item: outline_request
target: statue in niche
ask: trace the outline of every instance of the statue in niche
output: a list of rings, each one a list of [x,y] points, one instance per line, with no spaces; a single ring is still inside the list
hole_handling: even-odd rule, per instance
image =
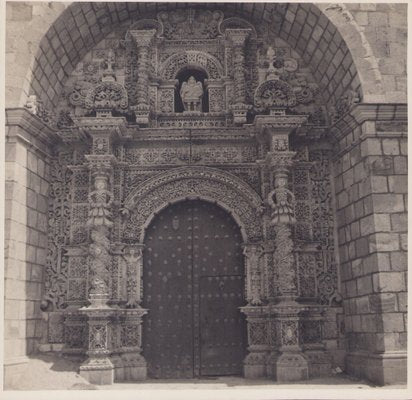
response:
[[[201,82],[196,80],[192,75],[187,81],[188,82],[183,82],[180,92],[181,97],[184,107],[185,111],[194,111],[201,112],[202,108],[203,87]]]

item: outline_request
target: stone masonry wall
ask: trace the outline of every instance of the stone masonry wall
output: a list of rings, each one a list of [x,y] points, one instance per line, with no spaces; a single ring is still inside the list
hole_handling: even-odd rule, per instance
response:
[[[407,102],[406,60],[407,48],[407,4],[363,4],[349,3],[345,5],[348,8],[366,37],[377,60],[379,69],[382,76],[383,88],[387,102]]]
[[[385,383],[406,380],[406,365],[389,365],[388,357],[392,359],[406,357],[407,321],[407,213],[407,147],[405,122],[386,122],[369,120],[360,124],[340,142],[341,151],[335,162],[335,178],[338,236],[340,249],[341,277],[344,302],[345,326],[348,355],[346,364],[347,372],[364,377],[378,383]],[[371,360],[375,354],[382,354],[376,359]],[[379,369],[378,363],[385,364]]]
[[[8,375],[13,375],[25,360],[25,356],[36,352],[39,339],[42,334],[42,323],[40,305],[43,288],[44,270],[47,250],[47,219],[49,175],[49,168],[46,155],[47,147],[32,137],[30,133],[21,126],[16,125],[7,118],[12,125],[7,127],[6,157],[5,196],[5,339],[5,354],[6,378],[13,380]],[[26,110],[16,110],[22,115],[34,119]]]

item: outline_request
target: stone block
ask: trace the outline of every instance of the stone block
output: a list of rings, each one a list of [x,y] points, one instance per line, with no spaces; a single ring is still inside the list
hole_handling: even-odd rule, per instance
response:
[[[368,25],[368,13],[363,11],[359,11],[359,12],[354,13],[354,16],[357,23],[362,26]]]
[[[369,296],[369,303],[371,312],[376,313],[393,312],[397,311],[396,294],[392,293],[380,293],[374,294]]]
[[[27,153],[27,169],[31,171],[32,172],[37,174],[38,168],[37,169],[38,158],[33,152],[29,151]]]
[[[407,234],[401,234],[400,237],[400,246],[401,250],[407,251],[408,247],[408,243]]]
[[[403,312],[407,312],[408,300],[408,293],[406,292],[402,292],[397,294],[398,304],[398,311]]]
[[[356,298],[357,310],[360,314],[370,313],[369,297],[368,296],[364,296],[362,297]],[[371,279],[370,282],[371,284]]]
[[[396,212],[400,212],[404,211],[403,195],[399,194],[373,194],[372,197],[373,204],[373,208],[374,212],[379,213],[387,213],[388,211],[396,213]]]
[[[46,264],[47,253],[46,249],[38,248],[37,247],[36,254],[36,263],[42,266],[45,266]]]
[[[399,252],[391,252],[390,254],[391,266],[392,270],[397,271],[406,271],[407,269],[407,254],[404,250]]]
[[[364,275],[363,270],[363,264],[362,259],[356,259],[351,263],[352,271],[352,276],[358,278],[356,277],[362,276]]]
[[[398,28],[402,26],[407,26],[407,10],[405,9],[403,13],[397,12],[389,12],[388,14],[389,20],[389,24],[391,27]]]
[[[402,272],[379,272],[381,273],[376,273],[372,275],[373,287],[375,293],[392,292],[402,292],[406,290],[404,276]]]
[[[388,192],[387,176],[370,176],[372,193],[384,193]]]
[[[382,316],[382,321],[383,331],[386,332],[404,332],[405,330],[403,315],[403,313],[384,313]]]
[[[372,293],[373,290],[372,285],[372,279],[370,275],[362,277],[361,277],[357,279],[357,287],[358,295],[364,295]]]
[[[405,175],[400,175],[396,176],[390,176],[388,177],[389,185],[389,189],[391,192],[398,193],[407,193],[408,191],[408,183],[407,176]]]
[[[356,333],[357,332],[362,332],[361,316],[359,315],[354,315],[351,317],[352,323],[352,331]]]
[[[362,328],[361,329],[362,332],[368,332],[370,333],[379,332],[381,323],[380,324],[380,319],[378,315],[374,314],[366,314],[360,316],[361,324]]]
[[[381,140],[376,138],[367,138],[362,142],[360,146],[361,148],[361,153],[362,157],[369,156],[378,155],[382,155],[382,147]]]
[[[355,297],[357,295],[357,291],[356,280],[354,280],[346,282],[346,288],[347,296],[351,298],[351,297]]]
[[[390,215],[391,223],[391,230],[395,232],[403,232],[407,231],[408,225],[407,215],[404,213],[400,213],[398,214],[392,214]]]
[[[30,279],[33,281],[42,282],[43,278],[43,267],[38,265],[35,265],[35,264],[31,266],[31,275]]]
[[[399,250],[400,246],[399,235],[395,233],[375,233],[370,236],[370,240],[369,245],[370,252],[394,251]]]
[[[368,255],[369,253],[369,247],[370,249],[369,240],[366,238],[360,238],[355,241],[356,252],[356,256],[359,257],[363,257]]]

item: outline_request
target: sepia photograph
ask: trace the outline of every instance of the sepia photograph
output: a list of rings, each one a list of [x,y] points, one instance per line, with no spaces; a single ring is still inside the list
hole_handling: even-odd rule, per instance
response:
[[[4,2],[5,32],[4,240],[3,395],[45,392],[52,399],[58,391],[104,390],[110,396],[130,390],[134,399],[275,399],[293,389],[295,398],[317,398],[316,390],[341,398],[389,398],[390,392],[407,399],[407,315],[408,149],[407,62],[408,4],[404,2],[311,3],[307,2],[164,2],[15,1]],[[85,396],[87,392],[62,392],[62,396]]]

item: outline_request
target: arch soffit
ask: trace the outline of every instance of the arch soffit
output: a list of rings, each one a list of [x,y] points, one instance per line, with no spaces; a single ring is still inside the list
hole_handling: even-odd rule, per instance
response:
[[[347,54],[350,64],[354,66],[354,70],[359,72],[360,85],[366,88],[366,93],[381,93],[381,78],[376,59],[368,42],[353,17],[344,5],[326,4],[269,3],[267,4],[230,3],[223,5],[205,4],[205,8],[218,8],[225,12],[247,18],[254,24],[264,21],[273,25],[275,32],[296,50],[313,70],[329,60],[324,60],[325,54],[320,60],[305,52],[308,42],[312,39],[316,39],[326,26],[331,26],[332,33],[341,37],[348,50]],[[65,9],[52,25],[41,41],[32,70],[41,74],[43,69],[36,66],[51,64],[46,55],[51,48],[59,48],[61,52],[66,54],[69,61],[58,68],[64,71],[63,75],[53,67],[50,75],[55,75],[56,82],[54,94],[49,94],[39,85],[42,80],[36,73],[32,75],[31,83],[34,93],[42,100],[46,107],[54,106],[57,102],[67,77],[90,49],[118,25],[123,23],[130,19],[144,18],[148,14],[162,11],[158,3],[149,3],[141,10],[138,3],[85,3],[79,2],[72,4]],[[87,16],[85,24],[89,29],[85,30],[83,26],[75,29],[82,30],[82,39],[84,44],[79,51],[68,51],[58,35],[62,32],[67,30],[78,14]],[[297,37],[292,37],[290,28],[302,10],[306,15],[309,11],[317,17],[318,21],[307,38]],[[340,82],[331,81],[325,84],[320,81],[324,74],[313,71],[315,77],[326,92],[328,101],[336,100],[345,89],[339,86]],[[53,63],[56,58],[58,64],[66,58],[62,53],[60,57],[52,57]],[[52,38],[55,43],[57,38],[58,43],[51,46]],[[351,80],[352,89],[357,89],[353,84]],[[372,65],[373,74],[369,73]],[[305,31],[303,24],[301,32]],[[323,27],[320,23],[323,18]],[[356,38],[360,39],[362,46]],[[40,89],[34,90],[35,86]],[[99,23],[104,20],[104,24]]]
[[[145,231],[156,214],[171,204],[188,199],[201,199],[218,205],[228,212],[235,220],[241,229],[242,237],[245,243],[256,241],[262,238],[262,230],[261,215],[263,208],[263,202],[259,195],[249,186],[237,177],[227,172],[208,167],[182,167],[161,173],[149,179],[131,192],[125,200],[125,208],[130,211],[130,216],[126,224],[136,231],[136,239],[139,238],[141,243],[143,242]]]

